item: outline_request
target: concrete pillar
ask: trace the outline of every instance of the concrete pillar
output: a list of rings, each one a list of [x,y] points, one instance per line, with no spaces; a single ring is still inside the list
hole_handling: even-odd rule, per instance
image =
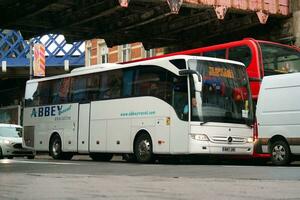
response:
[[[293,33],[295,40],[295,45],[299,47],[300,47],[300,1],[298,0],[293,0],[291,1],[293,16]]]

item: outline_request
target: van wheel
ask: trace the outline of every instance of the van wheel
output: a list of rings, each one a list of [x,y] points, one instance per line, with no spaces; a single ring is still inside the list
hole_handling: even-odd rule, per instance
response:
[[[275,141],[271,146],[271,153],[272,155],[271,160],[273,164],[278,166],[282,165],[286,165],[290,163],[291,161],[291,155],[290,150],[288,145],[285,141],[279,140],[280,141]]]
[[[153,161],[153,152],[152,141],[149,135],[147,134],[141,134],[143,135],[138,136],[134,145],[134,154],[136,158],[137,162],[144,163],[148,163]]]
[[[93,159],[91,160],[98,161],[110,161],[112,159],[113,155],[113,154],[96,153],[95,153],[93,154],[88,155]]]

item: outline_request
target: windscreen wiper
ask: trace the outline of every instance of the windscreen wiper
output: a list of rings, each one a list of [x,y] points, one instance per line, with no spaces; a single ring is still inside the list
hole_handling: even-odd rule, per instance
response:
[[[200,122],[200,124],[201,126],[209,122],[210,121],[202,121],[204,122]]]

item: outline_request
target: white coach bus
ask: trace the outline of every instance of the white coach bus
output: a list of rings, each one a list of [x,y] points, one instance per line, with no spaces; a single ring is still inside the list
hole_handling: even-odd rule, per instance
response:
[[[153,161],[155,155],[221,154],[234,155],[253,155],[253,132],[251,126],[253,118],[251,95],[248,80],[244,66],[238,62],[212,58],[191,56],[173,56],[154,60],[142,61],[129,64],[115,64],[78,68],[68,74],[45,78],[29,80],[26,85],[25,100],[23,146],[39,151],[48,151],[51,156],[56,159],[71,159],[74,154],[89,154],[93,160],[110,160],[114,154],[125,154],[139,162],[148,162]]]

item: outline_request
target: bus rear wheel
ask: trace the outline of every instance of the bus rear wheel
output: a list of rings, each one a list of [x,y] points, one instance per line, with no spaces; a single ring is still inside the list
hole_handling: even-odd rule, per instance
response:
[[[113,155],[113,154],[96,153],[95,153],[88,155],[93,159],[91,160],[98,161],[110,161],[112,159]]]
[[[134,152],[137,162],[144,163],[148,163],[153,161],[154,160],[153,151],[152,141],[149,135],[147,134],[141,134],[143,135],[139,135],[136,140],[134,146]]]
[[[127,154],[129,153],[125,154],[122,155],[122,159],[126,161],[127,162],[131,162],[132,163],[136,162],[136,158],[134,154]]]
[[[281,165],[288,165],[291,161],[291,155],[290,150],[288,145],[285,141],[279,140],[277,141],[275,141],[271,146],[271,153],[272,155],[271,160],[273,164],[278,166]]]
[[[53,159],[66,160],[70,160],[73,156],[73,154],[71,153],[64,153],[62,150],[62,145],[61,138],[57,135],[55,135],[50,141],[49,149],[50,155]]]

